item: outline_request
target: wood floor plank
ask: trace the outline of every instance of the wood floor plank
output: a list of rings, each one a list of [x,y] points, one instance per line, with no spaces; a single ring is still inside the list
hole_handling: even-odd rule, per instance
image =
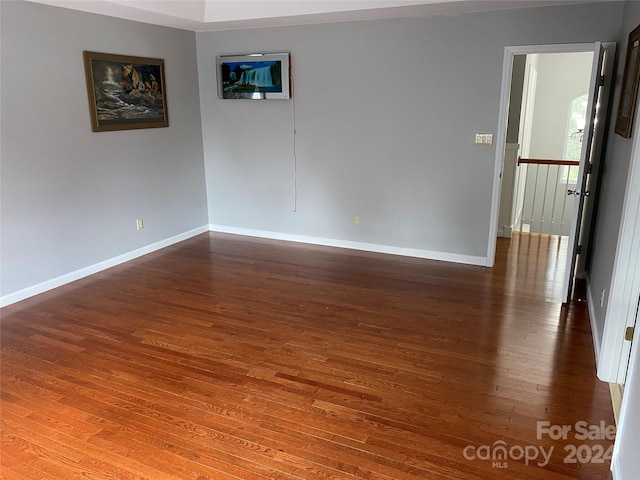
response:
[[[221,234],[208,233],[0,310],[2,342],[0,408],[1,431],[0,471],[6,479],[161,479],[282,480],[291,479],[458,480],[506,479],[535,480],[610,479],[609,462],[566,463],[568,444],[611,447],[611,439],[578,441],[572,436],[557,441],[537,434],[537,421],[574,427],[579,420],[591,425],[614,424],[608,387],[596,378],[588,309],[579,288],[570,304],[560,305],[566,240],[527,234],[499,240],[494,269]],[[504,464],[464,453],[498,445],[552,449],[547,464],[512,455]]]

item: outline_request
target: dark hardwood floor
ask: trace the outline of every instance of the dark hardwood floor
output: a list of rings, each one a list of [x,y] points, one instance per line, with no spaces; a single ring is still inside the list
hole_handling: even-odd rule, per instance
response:
[[[597,380],[587,305],[581,298],[564,307],[559,303],[565,249],[555,237],[524,236],[498,242],[497,263],[494,269],[219,234],[206,234],[1,310],[1,367],[2,479],[392,479],[610,479],[606,450],[613,444],[609,439],[581,440],[575,427],[614,424],[608,386]],[[552,440],[546,433],[538,435],[538,422],[571,427],[565,439]],[[551,453],[547,464],[540,449]]]

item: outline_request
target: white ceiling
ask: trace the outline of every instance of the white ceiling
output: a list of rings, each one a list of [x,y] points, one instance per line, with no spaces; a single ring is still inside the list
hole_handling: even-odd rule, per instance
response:
[[[159,25],[194,31],[208,31],[333,22],[355,20],[365,20],[381,18],[438,15],[449,15],[474,11],[486,11],[511,8],[577,3],[587,3],[598,0],[26,0],[33,2]]]

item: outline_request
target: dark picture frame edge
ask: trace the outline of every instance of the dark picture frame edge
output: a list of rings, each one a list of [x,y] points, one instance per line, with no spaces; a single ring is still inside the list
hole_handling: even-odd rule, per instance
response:
[[[625,138],[630,138],[632,129],[638,90],[638,85],[640,78],[640,24],[629,34],[622,85],[615,125],[615,133]]]
[[[169,127],[168,115],[165,72],[163,59],[87,51],[83,51],[83,56],[92,130],[94,132]],[[109,66],[111,76],[107,79],[102,72],[96,71],[96,67],[104,67]],[[109,92],[104,89],[103,84],[108,84]]]

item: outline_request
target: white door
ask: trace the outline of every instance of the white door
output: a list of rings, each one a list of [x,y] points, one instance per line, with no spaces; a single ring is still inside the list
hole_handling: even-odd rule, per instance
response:
[[[629,364],[628,381],[626,382],[614,446],[611,468],[614,479],[621,480],[637,478],[640,471],[640,457],[638,453],[638,445],[640,441],[640,408],[637,408],[640,404],[640,350],[638,343],[638,332],[636,332],[635,341],[631,353],[631,358]]]
[[[569,240],[563,288],[563,303],[567,303],[571,296],[575,277],[576,265],[583,225],[583,214],[585,199],[590,193],[588,187],[590,170],[589,166],[597,157],[600,153],[604,132],[606,112],[602,105],[601,99],[606,99],[608,92],[603,92],[604,81],[605,75],[610,75],[613,62],[613,55],[605,55],[605,47],[598,41],[595,46],[591,79],[586,113],[586,117],[581,155],[579,164],[578,179],[575,190],[569,190],[566,194],[575,195],[576,199],[573,211],[571,232]]]

